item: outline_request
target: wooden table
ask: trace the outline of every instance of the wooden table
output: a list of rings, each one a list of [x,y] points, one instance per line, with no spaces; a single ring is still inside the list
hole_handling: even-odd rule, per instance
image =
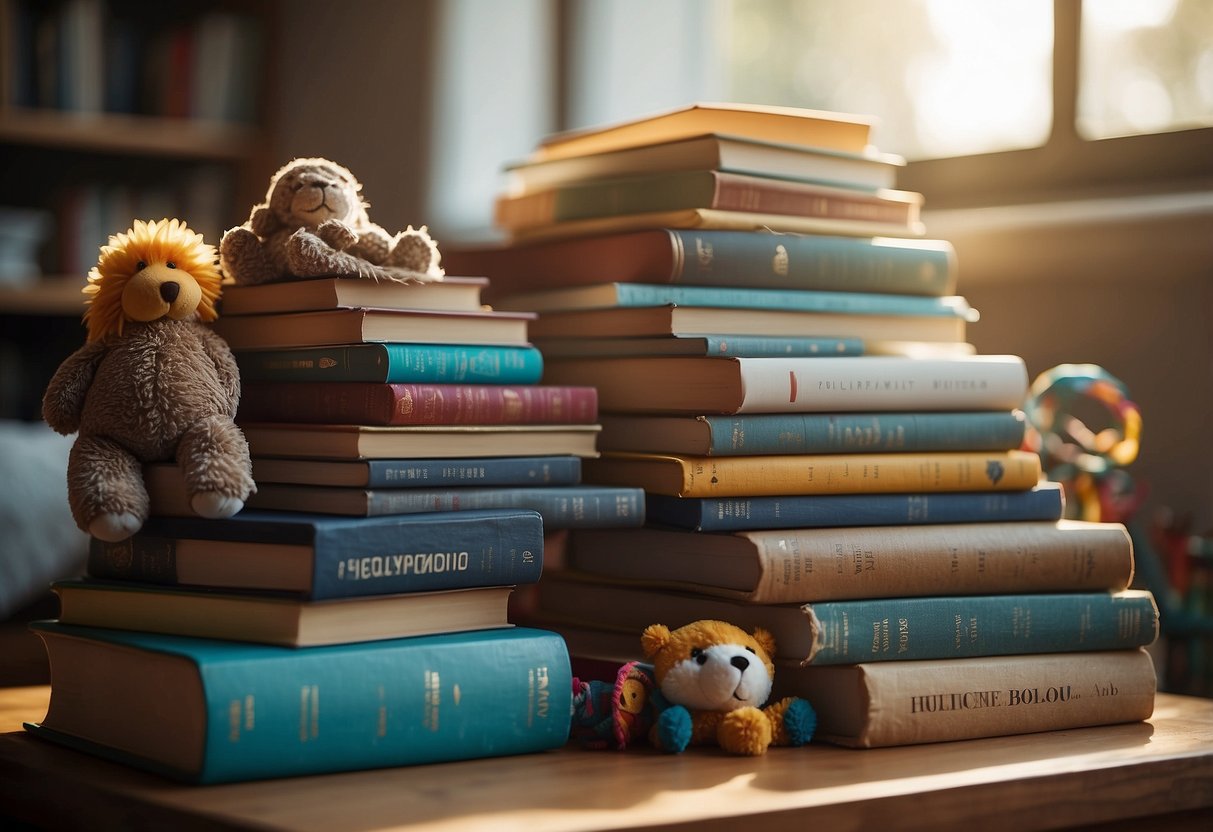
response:
[[[6,817],[46,826],[96,830],[156,829],[425,830],[436,832],[477,829],[525,831],[646,829],[713,831],[924,829],[1026,830],[1100,824],[1113,829],[1213,828],[1213,700],[1160,694],[1150,722],[1014,737],[865,751],[815,745],[799,749],[776,749],[761,758],[732,758],[712,749],[697,749],[672,758],[645,749],[624,753],[570,749],[526,756],[220,786],[189,787],[49,744],[17,730],[22,722],[43,717],[50,688],[41,686],[0,690],[0,827]]]

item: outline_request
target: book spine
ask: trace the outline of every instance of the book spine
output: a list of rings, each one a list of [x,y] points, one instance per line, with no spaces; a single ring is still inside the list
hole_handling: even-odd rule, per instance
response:
[[[1008,450],[1020,447],[1024,437],[1025,424],[1023,414],[1014,410],[934,413],[797,414],[767,414],[732,418],[704,417],[709,427],[711,445],[706,455],[812,454],[913,451],[973,451]]]
[[[565,456],[544,457],[514,457],[467,459],[403,460],[367,460],[367,488],[393,488],[427,486],[497,485],[513,485],[521,483],[540,485],[574,485],[580,481],[581,466],[579,457]]]
[[[733,531],[753,529],[806,528],[844,526],[868,526],[1057,520],[1062,517],[1064,506],[1063,493],[1059,487],[1051,486],[1020,491],[901,494],[826,495],[719,498],[682,498],[653,494],[646,495],[646,517],[653,522],[699,531]]]
[[[918,220],[918,204],[911,200],[884,199],[876,194],[859,191],[825,191],[803,187],[791,181],[736,176],[725,173],[714,174],[716,185],[714,197],[710,205],[694,206],[729,210],[881,223],[908,226]]]
[[[707,287],[651,284],[619,283],[616,288],[616,305],[623,307],[661,306],[671,304],[702,307],[782,310],[825,313],[957,317],[972,317],[972,310],[964,300],[955,296],[931,297],[875,293],[756,289],[751,287]]]
[[[644,491],[637,488],[567,486],[551,488],[462,488],[442,490],[418,489],[391,489],[371,492],[368,507],[368,516],[500,508],[529,509],[540,513],[544,529],[634,527],[644,523]]]
[[[1072,654],[1048,654],[902,663],[896,662],[864,664],[852,667],[779,667],[772,698],[802,696],[812,702],[819,720],[815,739],[852,747],[885,747],[1031,733],[1139,721],[1152,715],[1156,688],[1156,674],[1149,654],[1141,648]]]
[[[541,379],[543,367],[542,354],[534,347],[455,346],[397,343],[280,350],[238,351],[236,355],[242,378],[247,381],[329,381],[350,382],[535,384]]]
[[[1118,593],[1071,593],[872,599],[816,603],[803,608],[808,618],[810,647],[802,662],[819,665],[1024,654],[1123,649],[1150,645],[1158,633],[1158,611],[1149,592],[1122,592]]]
[[[869,238],[669,229],[676,256],[670,282],[693,285],[735,286],[944,296],[954,293],[956,286],[955,253],[945,241],[873,240]]]
[[[700,337],[705,341],[705,355],[748,357],[776,357],[861,356],[865,347],[861,338],[821,338],[705,335]]]
[[[597,419],[597,393],[594,387],[543,385],[461,385],[314,383],[264,382],[244,387],[238,418],[247,421],[296,422],[390,426],[417,425],[557,424],[590,424]]]

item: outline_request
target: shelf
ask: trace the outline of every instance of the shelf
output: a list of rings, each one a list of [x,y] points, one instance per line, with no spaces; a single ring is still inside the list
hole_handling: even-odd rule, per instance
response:
[[[71,316],[82,315],[85,309],[85,297],[81,292],[86,284],[85,277],[74,277],[45,277],[26,286],[0,286],[0,314],[55,315]]]

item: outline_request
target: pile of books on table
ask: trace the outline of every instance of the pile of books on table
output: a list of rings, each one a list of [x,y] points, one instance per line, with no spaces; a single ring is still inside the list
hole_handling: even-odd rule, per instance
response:
[[[819,712],[819,738],[864,748],[1144,720],[1152,711],[1156,676],[1145,648],[1157,635],[1157,610],[1149,593],[1131,589],[1134,553],[1121,525],[1064,520],[1063,492],[1042,479],[1038,457],[1022,450],[1027,371],[1019,356],[975,354],[965,335],[977,314],[956,294],[955,256],[947,241],[922,239],[916,211],[893,220],[890,205],[920,205],[920,195],[888,191],[899,161],[872,150],[864,121],[821,113],[707,106],[549,140],[513,169],[515,189],[498,200],[498,216],[510,241],[452,253],[458,269],[489,275],[498,307],[538,312],[535,341],[545,353],[544,383],[595,385],[602,411],[601,458],[586,463],[587,481],[645,488],[648,520],[642,529],[585,530],[570,535],[565,571],[540,583],[535,620],[563,632],[576,658],[639,659],[639,633],[649,624],[716,618],[772,631],[778,644],[777,695],[804,695]],[[713,183],[706,187],[675,186],[683,177]]]

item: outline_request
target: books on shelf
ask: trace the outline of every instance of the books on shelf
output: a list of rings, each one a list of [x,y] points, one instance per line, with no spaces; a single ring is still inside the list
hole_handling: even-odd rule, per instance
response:
[[[247,509],[228,519],[150,517],[138,533],[119,543],[91,539],[87,573],[93,577],[128,582],[292,593],[314,600],[531,583],[538,580],[543,566],[543,524],[537,512],[523,509],[501,509],[459,512],[436,512],[366,518],[349,518],[292,511],[273,512]]]
[[[253,458],[253,479],[258,483],[282,483],[375,488],[477,486],[569,485],[580,483],[581,462],[579,457],[566,455],[440,459],[317,460],[305,459]],[[144,475],[149,491],[170,489],[174,482],[183,487],[180,470],[175,465],[163,463],[145,466]]]
[[[988,411],[837,413],[776,413],[730,416],[672,416],[613,413],[601,416],[600,450],[657,453],[694,456],[727,456],[781,454],[810,454],[917,451],[981,451],[1018,449],[1023,443],[1026,423],[1022,411]]]
[[[39,623],[36,627],[50,654],[53,693],[46,719],[26,727],[41,737],[182,780],[199,783],[228,782],[526,753],[561,747],[569,734],[568,708],[560,706],[572,683],[567,651],[561,638],[553,633],[522,628],[411,638],[301,650]]]
[[[656,524],[705,532],[717,532],[762,529],[789,529],[846,526],[875,526],[977,522],[1000,522],[1061,519],[1064,511],[1064,493],[1059,484],[1045,481],[1028,490],[922,493],[797,495],[691,498],[646,494],[646,519]]]
[[[514,346],[394,342],[351,344],[284,349],[238,350],[235,355],[243,381],[331,381],[346,382],[531,384],[540,381],[543,367],[542,353],[532,345]]]
[[[973,522],[948,525],[856,526],[789,529],[759,529],[720,534],[657,528],[577,531],[573,536],[567,563],[574,570],[606,579],[677,588],[771,604],[871,598],[1068,591],[1127,590],[1133,575],[1133,549],[1128,533],[1121,524],[1076,521],[1042,522]]]
[[[234,351],[372,342],[399,342],[457,344],[493,344],[521,346],[527,344],[527,325],[535,316],[530,314],[486,311],[452,311],[358,308],[279,314],[223,316],[214,322],[214,329]]]
[[[325,310],[347,307],[360,307],[454,311],[476,311],[481,309],[481,292],[488,283],[487,277],[450,276],[438,281],[411,284],[375,281],[358,278],[336,277],[283,281],[254,285],[225,285],[221,301],[221,315],[263,314]]]
[[[244,385],[237,415],[239,421],[266,422],[294,422],[393,426],[416,425],[589,424],[597,419],[597,390],[587,386],[390,383],[291,381],[287,382],[253,382]]]
[[[772,357],[859,356],[869,351],[862,339],[850,337],[827,338],[823,337],[702,334],[647,337],[560,337],[533,339],[535,346],[549,359],[614,356],[661,356],[672,355],[746,357]]]
[[[1019,356],[978,355],[939,359],[914,359],[894,357],[744,358],[714,357],[647,357],[566,359],[546,362],[544,381],[553,384],[587,384],[597,387],[601,410],[693,415],[751,413],[989,410],[1011,411],[1022,403],[1028,386],[1026,366]]]
[[[778,658],[814,665],[827,665],[1023,654],[1126,649],[1150,645],[1158,635],[1158,611],[1151,593],[1141,590],[983,595],[942,595],[914,598],[869,598],[797,604],[760,604],[694,593],[608,583],[567,574],[549,574],[537,585],[538,613],[558,621],[634,633],[659,620],[672,628],[703,618],[726,620],[746,629],[762,627],[773,633]]]
[[[391,459],[409,457],[429,459],[550,455],[596,456],[596,438],[600,428],[598,424],[558,425],[515,425],[377,426],[271,423],[247,423],[240,425],[253,456],[324,459]]]
[[[314,600],[288,596],[226,592],[90,579],[79,579],[53,584],[60,606],[59,620],[63,624],[295,647],[309,647],[508,627],[507,604],[513,586],[489,586],[464,589]]]
[[[707,457],[611,452],[583,463],[585,481],[609,485],[640,486],[650,493],[679,497],[738,497],[791,495],[894,493],[964,491],[1016,491],[1034,487],[1042,475],[1039,455],[1019,449],[999,452],[884,453]]]

